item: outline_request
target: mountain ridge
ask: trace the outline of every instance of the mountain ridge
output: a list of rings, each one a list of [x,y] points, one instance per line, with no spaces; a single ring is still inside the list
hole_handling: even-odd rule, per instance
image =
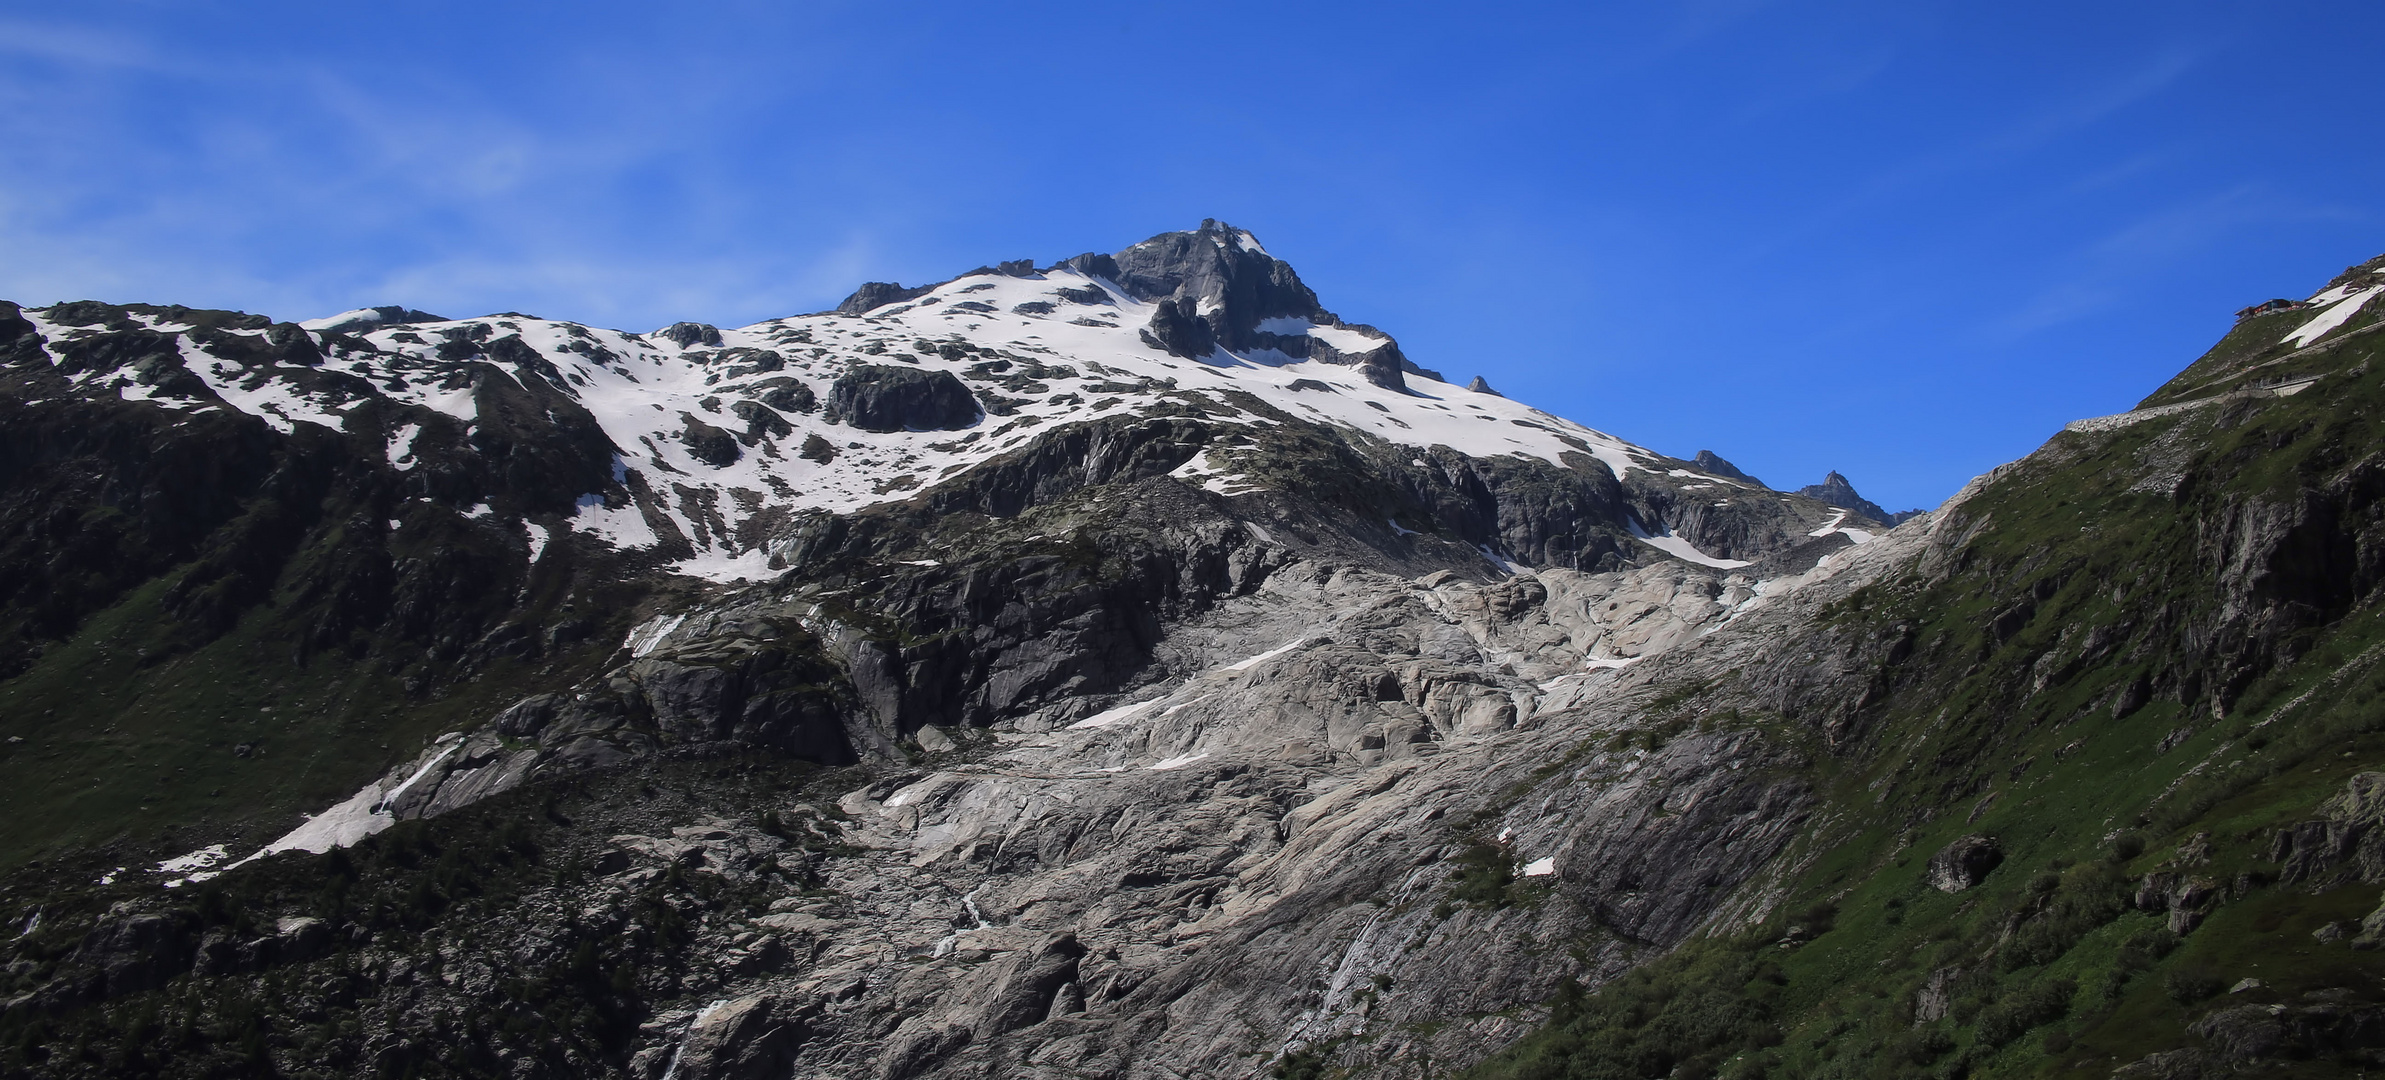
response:
[[[210,1075],[262,1069],[517,1076],[1440,1076],[1757,1077],[2163,1075],[2249,1066],[2352,1068],[2382,1049],[2372,935],[2376,668],[2377,319],[2358,274],[2301,308],[2255,314],[2132,414],[2080,423],[1901,526],[1666,456],[1389,363],[1396,343],[1331,321],[1223,226],[1175,235],[1107,275],[1007,263],[854,313],[628,335],[507,315],[333,334],[233,313],[83,304],[0,317],[0,612],[9,620],[0,801],[20,823],[0,879],[20,921],[0,999],[0,1062],[36,1075]]]

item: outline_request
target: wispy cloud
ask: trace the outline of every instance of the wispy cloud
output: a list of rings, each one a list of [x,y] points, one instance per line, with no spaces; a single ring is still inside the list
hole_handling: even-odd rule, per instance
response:
[[[2357,219],[2360,215],[2351,208],[2311,203],[2285,197],[2257,185],[2243,184],[2158,207],[2084,242],[2060,259],[2058,277],[2007,314],[1990,319],[1984,326],[1989,337],[2008,340],[2087,319],[2138,293],[2147,280],[2160,276],[2185,259],[2206,254],[2246,230],[2293,221]]]
[[[2082,131],[2169,88],[2194,67],[2199,55],[2178,49],[2154,58],[2128,73],[2088,91],[2044,107],[2009,124],[1894,165],[1852,185],[1842,196],[1818,207],[1766,235],[1737,254],[1733,261],[1743,264],[1756,263],[1802,243],[1842,221],[1924,185],[1956,175],[2003,166],[2062,137]]]

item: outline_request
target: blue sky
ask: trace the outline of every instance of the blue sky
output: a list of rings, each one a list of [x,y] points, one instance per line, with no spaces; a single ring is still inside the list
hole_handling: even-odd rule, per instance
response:
[[[0,295],[32,304],[86,297],[243,308],[295,319],[371,303],[402,303],[457,317],[508,309],[637,330],[687,318],[732,325],[831,305],[863,279],[932,280],[996,260],[1109,250],[1213,216],[1254,230],[1343,316],[1390,330],[1417,361],[1674,455],[1711,447],[1778,487],[1809,484],[1834,467],[1890,508],[1936,504],[1970,476],[2030,450],[2067,419],[2123,410],[2202,351],[2246,302],[2307,293],[2345,266],[2385,250],[2385,160],[2373,107],[2385,78],[2385,7],[2371,3],[1845,3],[1177,5],[834,3],[558,4],[0,3]]]

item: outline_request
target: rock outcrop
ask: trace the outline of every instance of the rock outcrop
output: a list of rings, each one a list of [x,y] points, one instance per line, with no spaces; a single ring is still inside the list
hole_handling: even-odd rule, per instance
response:
[[[896,431],[955,430],[974,425],[982,415],[982,408],[963,383],[949,372],[885,365],[861,365],[840,376],[830,390],[829,407],[845,422],[867,431],[888,432]]]

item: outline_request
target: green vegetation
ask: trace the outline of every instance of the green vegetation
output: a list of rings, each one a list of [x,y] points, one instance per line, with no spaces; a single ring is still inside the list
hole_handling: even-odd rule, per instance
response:
[[[2307,819],[2356,772],[2385,768],[2385,614],[2373,601],[2379,582],[2352,554],[2376,544],[2370,454],[2385,441],[2385,378],[2375,334],[2276,365],[2283,320],[2266,316],[2249,323],[2152,401],[2191,400],[2300,373],[2325,373],[2315,387],[2290,397],[2250,395],[2105,433],[2060,435],[1957,509],[1936,568],[1865,588],[1824,612],[1828,631],[1881,657],[1866,705],[1849,715],[1804,718],[1833,745],[1810,770],[1840,822],[1802,841],[1788,902],[1760,926],[1721,927],[1593,993],[1561,993],[1541,1031],[1470,1072],[1472,1078],[2100,1076],[2151,1053],[2205,1045],[2187,1029],[2199,1018],[2234,1005],[2379,1000],[2385,956],[2314,936],[2321,927],[2356,923],[2380,903],[2374,884],[2279,885],[2269,843],[2278,827]],[[1998,837],[2008,858],[1981,886],[1950,896],[1926,885],[1928,855],[1971,832]],[[2180,935],[2134,901],[2145,876],[2162,870],[2212,883],[2207,916]],[[2325,1055],[2292,1066],[2306,1076],[2354,1075],[2360,1063]],[[1799,907],[1828,902],[1832,919]]]

